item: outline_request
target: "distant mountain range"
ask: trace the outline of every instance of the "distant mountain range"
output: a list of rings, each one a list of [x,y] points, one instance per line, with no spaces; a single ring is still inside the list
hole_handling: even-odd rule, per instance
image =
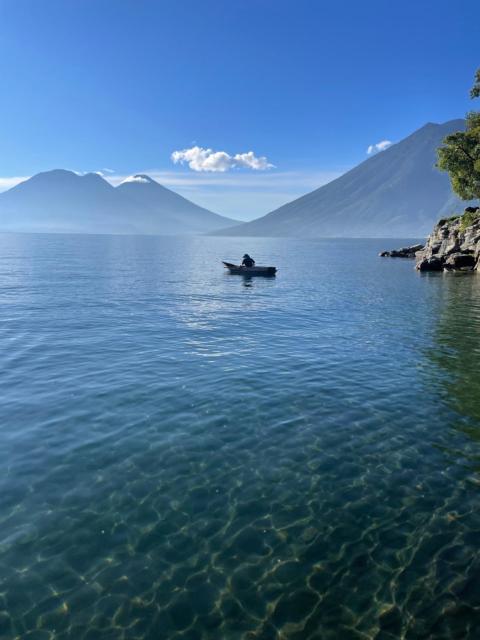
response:
[[[465,120],[459,119],[440,124],[429,123],[398,143],[371,157],[337,179],[251,222],[219,231],[214,235],[324,237],[419,237],[428,235],[434,225],[440,218],[463,210],[467,203],[461,201],[453,194],[448,176],[435,168],[436,150],[446,135],[465,128]]]
[[[235,225],[237,221],[221,216],[199,206],[159,184],[147,175],[133,175],[115,188],[95,172],[81,175],[65,170],[54,170],[38,174],[5,192],[0,194],[0,231],[136,234],[192,234],[205,233]]]
[[[36,175],[0,195],[0,231],[136,234],[204,234],[244,236],[341,237],[425,237],[439,219],[463,210],[466,204],[453,194],[448,176],[435,168],[436,150],[446,135],[465,128],[465,121],[460,119],[441,124],[428,123],[408,137],[371,157],[335,180],[251,222],[243,223],[221,216],[199,206],[161,185],[147,175],[139,174],[130,177],[115,188],[95,172],[81,175],[65,170],[54,170]]]

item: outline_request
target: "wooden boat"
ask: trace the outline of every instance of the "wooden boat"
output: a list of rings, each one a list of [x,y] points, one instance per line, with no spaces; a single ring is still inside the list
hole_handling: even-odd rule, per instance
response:
[[[237,265],[227,262],[223,261],[224,266],[229,270],[230,274],[249,276],[259,276],[270,277],[275,276],[277,270],[276,267],[266,266],[260,266],[246,267],[241,265]]]

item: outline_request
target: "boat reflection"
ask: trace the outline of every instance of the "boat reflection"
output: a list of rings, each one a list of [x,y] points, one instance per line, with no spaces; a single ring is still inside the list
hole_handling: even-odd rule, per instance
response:
[[[248,275],[243,275],[242,278],[242,283],[244,287],[248,287],[249,288],[253,287],[254,283],[253,281],[253,277]]]

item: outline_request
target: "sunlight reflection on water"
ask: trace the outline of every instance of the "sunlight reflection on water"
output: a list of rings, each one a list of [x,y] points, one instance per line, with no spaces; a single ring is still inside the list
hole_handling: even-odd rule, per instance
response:
[[[480,443],[480,281],[477,275],[418,275],[410,261],[380,260],[376,255],[386,241],[303,241],[221,238],[170,238],[4,235],[0,236],[0,353],[3,379],[0,430],[0,632],[1,638],[78,638],[213,639],[476,638],[480,632],[478,610]],[[247,250],[260,263],[274,264],[280,268],[277,278],[246,280],[223,273],[221,259],[238,259]]]

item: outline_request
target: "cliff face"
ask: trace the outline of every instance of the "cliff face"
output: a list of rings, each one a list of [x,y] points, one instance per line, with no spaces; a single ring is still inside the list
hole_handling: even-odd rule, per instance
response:
[[[480,207],[468,207],[463,215],[446,220],[442,220],[435,226],[433,231],[428,238],[424,248],[416,253],[416,268],[421,271],[433,271],[450,270],[471,271],[480,268]]]

